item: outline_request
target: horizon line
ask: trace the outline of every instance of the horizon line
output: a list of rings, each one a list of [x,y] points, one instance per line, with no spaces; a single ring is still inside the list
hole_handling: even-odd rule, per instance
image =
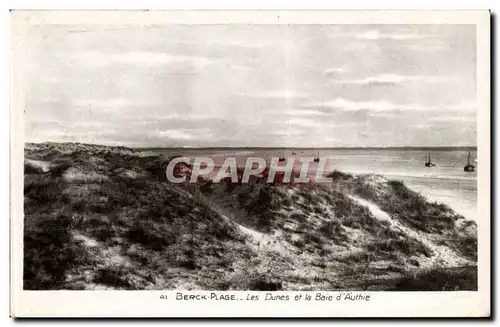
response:
[[[74,144],[89,145],[111,147],[123,147],[132,149],[147,150],[160,150],[164,149],[183,150],[189,150],[220,149],[283,149],[287,150],[302,149],[322,149],[326,150],[333,149],[427,149],[431,150],[434,149],[438,150],[449,149],[470,149],[472,148],[477,150],[477,145],[450,145],[436,146],[414,145],[392,146],[337,146],[329,147],[321,146],[317,147],[305,146],[298,146],[294,147],[288,146],[204,146],[167,146],[163,147],[159,146],[143,146],[121,145],[112,145],[96,143],[72,142],[63,142],[45,141],[43,142],[24,142],[24,144]]]

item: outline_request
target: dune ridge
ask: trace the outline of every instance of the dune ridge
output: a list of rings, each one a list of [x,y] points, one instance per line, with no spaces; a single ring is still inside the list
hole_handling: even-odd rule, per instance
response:
[[[45,143],[25,145],[25,170],[24,289],[173,289],[196,290],[380,290],[388,291],[421,290],[477,290],[477,225],[443,204],[432,202],[397,181],[391,181],[376,175],[351,175],[336,171],[331,173],[332,185],[267,184],[257,178],[249,184],[223,182],[214,184],[209,178],[200,178],[197,184],[169,184],[165,177],[165,168],[170,160],[164,156],[144,154],[143,150],[74,143]]]

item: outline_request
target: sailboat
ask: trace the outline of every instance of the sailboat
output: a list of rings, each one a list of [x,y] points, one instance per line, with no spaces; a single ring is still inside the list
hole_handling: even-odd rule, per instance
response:
[[[318,150],[317,155],[314,159],[314,162],[319,162],[320,161],[319,152]]]
[[[475,170],[475,166],[470,163],[470,150],[468,153],[467,165],[464,166],[464,171],[467,172],[474,172]]]
[[[284,156],[285,155],[281,155],[280,153],[280,156],[278,160],[280,162],[282,162],[286,160]]]
[[[431,162],[431,155],[429,150],[428,153],[426,157],[426,159],[425,166],[427,167],[431,167],[435,166],[435,164]]]

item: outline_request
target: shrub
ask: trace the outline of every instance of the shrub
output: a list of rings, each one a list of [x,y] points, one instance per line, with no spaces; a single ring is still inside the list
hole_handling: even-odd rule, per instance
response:
[[[235,276],[231,279],[216,286],[217,289],[224,290],[232,289],[248,291],[276,291],[283,290],[283,285],[281,281],[259,273],[252,271],[245,271],[242,275]]]
[[[292,202],[290,198],[286,197],[282,199],[281,203],[283,207],[288,207],[292,205]]]
[[[380,240],[367,244],[366,247],[367,250],[376,254],[382,254],[386,253],[393,254],[397,252],[400,252],[406,255],[411,255],[422,254],[427,257],[431,257],[433,253],[430,249],[420,242],[409,237],[404,239],[396,239]]]
[[[353,175],[346,173],[341,172],[336,170],[334,170],[334,171],[327,175],[327,177],[331,178],[335,181],[336,180],[351,180],[353,177]]]
[[[306,244],[303,239],[297,239],[293,241],[293,246],[294,244],[297,248],[301,249],[304,248]]]
[[[132,289],[130,282],[126,278],[127,274],[128,273],[118,267],[106,267],[108,268],[99,269],[94,280],[97,283],[103,284],[117,289]]]
[[[344,227],[337,221],[332,220],[325,222],[322,223],[318,230],[326,239],[331,240],[336,244],[341,244],[347,242],[349,239],[345,232],[345,231]]]
[[[42,173],[42,170],[39,168],[38,168],[31,164],[25,163],[24,164],[24,174],[37,174]]]
[[[385,192],[377,192],[369,185],[364,184],[362,178],[356,181],[354,188],[355,193],[378,204],[382,209],[398,219],[416,229],[429,233],[439,233],[455,228],[455,216],[450,208],[442,204],[429,202],[421,195],[411,190],[399,181],[388,181],[386,185],[390,188]]]
[[[305,244],[315,244],[320,245],[322,244],[322,240],[320,235],[317,233],[311,232],[307,232],[309,233],[305,233],[304,238],[304,240],[303,238]]]
[[[165,247],[175,243],[178,234],[173,231],[167,234],[165,229],[161,230],[157,230],[159,229],[154,222],[145,220],[137,220],[127,233],[126,232],[126,237],[133,243],[138,243],[154,250],[157,251],[161,250]]]
[[[323,215],[325,213],[323,208],[320,206],[318,205],[314,207],[314,211],[316,214]]]
[[[307,219],[307,215],[306,215],[302,212],[296,211],[298,212],[293,212],[290,216],[290,218],[300,223],[303,222],[305,222]]]
[[[59,201],[63,201],[66,196],[61,193],[65,187],[66,183],[59,178],[54,179],[46,178],[40,178],[33,181],[29,183],[25,183],[24,192],[24,196],[28,198],[34,202],[34,205],[53,205]]]
[[[71,217],[62,214],[58,215],[53,214],[49,215],[30,216],[26,217],[24,235],[24,262],[23,269],[24,289],[35,289],[42,290],[59,289],[64,287],[66,272],[73,267],[82,265],[89,261],[85,248],[77,242],[73,240],[69,232],[69,227],[72,221]]]
[[[250,186],[238,194],[238,200],[241,207],[250,215],[254,216],[254,227],[262,231],[269,232],[272,228],[277,220],[276,212],[281,206],[280,198],[278,193],[272,186],[268,185],[258,188],[253,185],[248,185]]]
[[[297,193],[300,195],[304,198],[304,202],[314,205],[318,203],[318,197],[309,189],[299,189],[301,190]]]
[[[53,167],[51,168],[50,173],[52,177],[61,177],[65,171],[73,165],[73,163],[71,160],[67,160],[62,162],[61,162]]]
[[[442,241],[442,244],[451,247],[470,260],[477,261],[477,253],[478,245],[476,236],[462,235],[452,235],[447,239]]]
[[[395,286],[389,289],[391,291],[477,291],[478,287],[477,280],[477,267],[471,266],[472,267],[450,268],[438,268],[422,271],[415,274],[408,273],[404,276],[396,281]]]
[[[181,255],[179,259],[178,257],[176,261],[177,266],[191,270],[197,269],[199,267],[198,266],[196,262],[196,258],[195,253],[192,248],[189,248],[184,251],[183,255]]]

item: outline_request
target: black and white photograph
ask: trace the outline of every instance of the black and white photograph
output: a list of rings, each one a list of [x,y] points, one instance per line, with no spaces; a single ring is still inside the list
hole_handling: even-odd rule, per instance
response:
[[[478,148],[479,110],[490,111],[478,102],[478,28],[474,23],[372,23],[346,24],[332,23],[221,24],[138,23],[122,24],[35,24],[26,29],[19,59],[23,83],[22,119],[23,133],[22,216],[22,276],[23,291],[260,291],[262,298],[282,297],[288,291],[307,292],[435,292],[478,291],[478,231],[480,222],[490,218],[478,216],[478,175],[489,168],[489,154],[483,156]]]

